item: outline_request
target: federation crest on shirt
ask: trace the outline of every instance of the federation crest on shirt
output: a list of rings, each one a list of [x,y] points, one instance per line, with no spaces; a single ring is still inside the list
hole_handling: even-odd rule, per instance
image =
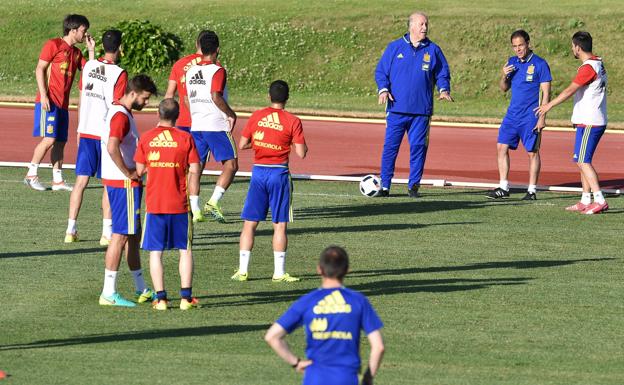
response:
[[[528,82],[532,82],[533,80],[533,76],[535,71],[535,67],[532,63],[527,69],[526,76],[526,81]]]
[[[423,56],[423,60],[422,69],[423,71],[427,71],[429,70],[431,58],[429,52],[425,52]]]

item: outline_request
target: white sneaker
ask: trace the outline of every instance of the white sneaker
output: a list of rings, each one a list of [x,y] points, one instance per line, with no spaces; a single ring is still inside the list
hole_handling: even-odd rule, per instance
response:
[[[53,182],[52,185],[52,190],[55,191],[67,191],[71,192],[73,189],[70,185],[66,184],[64,180],[63,181],[56,183],[58,182]]]
[[[23,183],[34,190],[40,191],[44,191],[48,189],[40,183],[38,177],[39,176],[26,176],[23,181]]]

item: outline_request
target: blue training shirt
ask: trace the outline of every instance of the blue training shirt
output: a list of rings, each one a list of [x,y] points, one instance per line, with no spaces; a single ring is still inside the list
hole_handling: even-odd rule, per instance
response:
[[[360,357],[359,353],[360,339],[360,330],[364,330],[367,335],[381,328],[383,324],[370,303],[364,295],[356,291],[342,287],[329,289],[320,288],[305,295],[296,301],[276,322],[290,333],[300,326],[304,326],[307,344],[306,351],[307,358],[312,360],[314,365],[348,367],[357,372],[360,368]]]
[[[387,89],[394,98],[394,102],[388,100],[387,111],[399,113],[425,115],[433,115],[433,97],[434,85],[437,85],[439,91],[450,91],[450,70],[446,59],[439,46],[428,39],[419,42],[417,46],[412,45],[409,39],[409,33],[388,44],[375,70],[375,79],[379,91]]]
[[[510,57],[507,62],[507,65],[513,65],[516,69],[510,74],[511,86],[511,100],[504,120],[509,120],[523,122],[538,121],[533,110],[539,106],[540,96],[540,84],[552,81],[549,65],[544,59],[531,52],[526,60],[522,60],[515,56]]]

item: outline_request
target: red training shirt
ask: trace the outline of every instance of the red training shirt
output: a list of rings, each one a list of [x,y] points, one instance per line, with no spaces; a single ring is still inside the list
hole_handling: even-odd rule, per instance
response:
[[[241,136],[250,139],[254,153],[254,164],[287,164],[291,148],[291,144],[305,144],[305,140],[303,132],[301,120],[294,115],[282,109],[277,109],[269,107],[254,112],[251,116],[242,132]]]
[[[52,103],[61,108],[68,109],[69,103],[69,96],[73,80],[77,69],[82,69],[85,62],[86,62],[80,50],[67,44],[62,38],[55,38],[47,41],[44,45],[40,54],[39,59],[50,63],[46,72],[46,81],[48,89],[48,97]],[[36,102],[40,102],[41,95],[37,91]]]
[[[201,54],[194,53],[183,57],[174,63],[168,80],[175,81],[177,84],[177,89],[179,97],[180,113],[175,125],[189,127],[191,126],[191,118],[189,109],[184,101],[184,97],[186,96],[186,73],[190,67],[200,62],[202,58]]]
[[[587,64],[583,64],[583,65],[579,67],[576,75],[573,82],[581,86],[587,85],[593,82],[597,77],[597,73],[591,65]],[[600,58],[596,56],[592,56],[590,59],[596,60],[600,60]]]
[[[146,212],[156,214],[176,214],[188,212],[187,185],[187,171],[190,164],[199,162],[199,158],[191,135],[177,128],[159,126],[148,131],[141,136],[134,159],[138,163],[145,164],[147,171],[146,194]]]

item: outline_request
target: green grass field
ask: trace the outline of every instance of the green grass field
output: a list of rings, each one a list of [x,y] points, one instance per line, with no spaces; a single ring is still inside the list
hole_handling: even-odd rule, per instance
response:
[[[295,222],[291,225],[287,271],[305,279],[297,284],[272,284],[271,226],[261,225],[250,268],[252,281],[241,283],[229,281],[238,259],[239,214],[249,180],[239,178],[223,198],[229,224],[203,223],[196,227],[194,247],[196,266],[194,290],[204,307],[195,312],[155,312],[147,305],[132,309],[103,308],[96,304],[103,280],[103,249],[98,246],[100,223],[98,204],[101,188],[88,188],[79,222],[80,243],[63,245],[69,194],[27,190],[21,183],[23,169],[0,168],[0,228],[0,368],[11,374],[6,384],[296,384],[301,378],[271,352],[262,339],[264,331],[296,298],[319,285],[313,271],[319,252],[329,244],[344,245],[350,253],[352,271],[345,284],[367,294],[384,321],[387,352],[376,384],[620,384],[624,383],[623,334],[621,218],[624,208],[621,198],[611,197],[609,213],[588,218],[561,210],[578,199],[576,195],[541,193],[536,203],[518,201],[521,194],[504,203],[487,201],[480,190],[423,188],[423,198],[414,201],[400,195],[386,199],[364,198],[353,183],[296,181],[295,186]],[[171,298],[178,299],[177,257],[170,253],[166,258],[167,284]],[[119,290],[127,296],[134,289],[126,266],[121,267]],[[300,330],[288,339],[296,353],[303,355],[303,336]],[[215,179],[204,178],[204,194],[211,190]],[[46,181],[50,170],[40,171]]]
[[[512,55],[508,37],[514,29],[525,28],[531,35],[535,51],[550,63],[553,75],[553,90],[556,95],[568,85],[579,64],[570,53],[570,36],[579,29],[589,30],[595,38],[594,51],[604,57],[609,76],[609,116],[611,122],[624,122],[624,95],[613,91],[624,88],[624,61],[620,41],[624,28],[624,8],[619,0],[562,0],[530,4],[483,0],[476,5],[457,0],[423,0],[417,4],[403,1],[342,1],[326,2],[258,0],[252,1],[235,0],[206,2],[198,0],[180,2],[172,0],[146,1],[19,0],[0,4],[0,80],[3,86],[0,95],[35,98],[34,69],[43,41],[60,34],[62,16],[71,12],[86,14],[90,19],[94,36],[100,36],[103,29],[125,19],[147,19],[178,35],[185,42],[184,53],[194,52],[194,40],[199,30],[207,28],[217,31],[222,41],[222,61],[228,70],[231,101],[235,107],[264,106],[269,82],[278,78],[286,79],[292,86],[291,109],[310,109],[318,113],[342,111],[383,115],[383,108],[377,105],[376,88],[373,78],[374,68],[386,44],[404,34],[406,17],[417,7],[430,14],[430,37],[442,47],[452,69],[454,103],[437,103],[436,115],[501,118],[510,100],[498,90],[499,73],[507,57]],[[572,109],[569,103],[550,112],[550,118],[568,119]],[[169,69],[152,74],[164,90]]]

